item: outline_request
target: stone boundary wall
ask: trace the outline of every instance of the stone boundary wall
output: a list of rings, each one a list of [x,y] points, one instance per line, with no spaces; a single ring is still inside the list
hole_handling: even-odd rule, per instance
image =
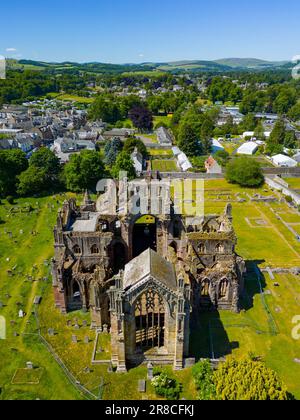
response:
[[[281,192],[283,194],[287,196],[290,196],[297,205],[300,205],[300,194],[290,189],[285,187],[279,183],[274,179],[268,178],[268,176],[265,180],[267,184],[271,188]]]

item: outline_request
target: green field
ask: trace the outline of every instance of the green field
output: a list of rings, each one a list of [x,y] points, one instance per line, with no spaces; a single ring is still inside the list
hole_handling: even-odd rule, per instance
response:
[[[53,229],[57,210],[64,200],[64,195],[39,199],[17,200],[13,207],[4,200],[0,206],[0,300],[3,304],[0,313],[7,321],[7,340],[0,340],[0,399],[81,399],[88,398],[67,377],[39,336],[39,331],[75,378],[97,398],[112,399],[142,399],[137,390],[137,381],[147,376],[145,367],[133,369],[126,376],[107,372],[107,365],[92,365],[91,360],[94,346],[95,334],[89,327],[90,318],[88,314],[77,312],[62,316],[54,307],[49,263],[53,253]],[[300,279],[290,274],[277,275],[274,282],[266,272],[262,281],[263,290],[268,292],[261,296],[256,276],[252,269],[255,262],[261,267],[287,267],[300,266],[300,245],[289,230],[276,216],[272,209],[279,213],[288,223],[297,223],[299,216],[284,203],[268,205],[249,201],[258,190],[246,190],[219,180],[205,183],[205,213],[222,213],[227,202],[232,202],[235,229],[238,237],[237,252],[246,259],[249,270],[246,283],[246,292],[242,302],[243,311],[239,315],[226,312],[203,315],[199,324],[193,328],[191,339],[191,353],[197,357],[204,357],[232,355],[239,358],[251,352],[263,358],[269,366],[277,372],[294,395],[300,399],[300,365],[293,360],[300,358],[300,342],[292,339],[292,318],[300,313]],[[190,370],[173,373],[184,384],[182,397],[195,400],[196,392]],[[109,360],[110,349],[109,336],[103,335],[98,345],[104,352],[97,354],[97,359]],[[33,303],[35,296],[42,296],[42,301],[35,316]],[[27,361],[31,361],[38,370],[33,372],[24,371]],[[152,388],[148,383],[147,398],[155,398]],[[17,318],[20,307],[27,315],[22,319]],[[75,318],[79,320],[80,330],[74,330]],[[271,195],[264,187],[258,192],[263,195]],[[72,343],[73,333],[78,337],[78,343]],[[49,327],[55,330],[54,336],[48,334]],[[83,343],[85,337],[91,338],[88,344]],[[87,327],[82,326],[83,319],[89,323]],[[245,199],[243,203],[237,201],[237,197]],[[67,325],[68,320],[72,320],[72,326]]]

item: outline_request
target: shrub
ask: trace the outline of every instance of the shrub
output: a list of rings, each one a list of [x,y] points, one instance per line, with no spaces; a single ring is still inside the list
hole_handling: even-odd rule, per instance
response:
[[[165,398],[168,400],[178,400],[180,396],[180,394],[182,390],[182,386],[179,382],[174,379],[169,377],[167,373],[163,372],[154,377],[151,383],[154,388],[157,395]]]
[[[215,392],[215,386],[213,380],[213,368],[212,368],[209,360],[205,360],[198,363],[193,367],[192,371],[193,377],[195,381],[196,388],[198,392],[198,396],[199,400],[210,400],[214,398]]]

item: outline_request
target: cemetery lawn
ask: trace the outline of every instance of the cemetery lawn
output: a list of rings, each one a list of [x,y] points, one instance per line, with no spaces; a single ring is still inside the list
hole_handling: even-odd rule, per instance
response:
[[[62,316],[54,307],[49,263],[53,253],[53,227],[55,223],[57,209],[67,197],[59,196],[36,199],[16,200],[14,207],[5,201],[0,206],[0,302],[5,305],[0,309],[0,314],[7,318],[7,340],[0,341],[0,399],[59,399],[74,400],[87,398],[69,380],[38,335],[39,331],[77,380],[91,392],[95,398],[102,398],[106,400],[156,398],[151,385],[147,382],[147,394],[138,393],[138,379],[145,379],[147,370],[144,366],[131,370],[126,374],[107,373],[107,364],[93,366],[92,357],[94,348],[95,332],[90,330],[90,316],[80,311]],[[232,202],[235,228],[238,236],[238,251],[247,261],[249,269],[246,285],[247,292],[243,300],[243,310],[239,315],[226,312],[203,315],[191,336],[191,353],[197,357],[211,357],[213,351],[216,356],[232,355],[239,358],[251,352],[263,358],[267,364],[277,372],[292,393],[300,400],[300,365],[293,360],[300,359],[300,342],[291,338],[293,316],[300,314],[300,280],[291,274],[277,275],[274,282],[266,272],[262,286],[265,294],[261,295],[255,275],[251,270],[255,261],[260,267],[285,267],[300,266],[300,245],[289,230],[276,216],[276,212],[290,217],[293,222],[298,216],[285,204],[267,204],[251,202],[250,197],[257,193],[267,196],[273,194],[264,187],[260,190],[245,190],[237,186],[229,185],[225,180],[205,181],[206,213],[219,213],[223,211],[227,202]],[[169,372],[183,384],[182,398],[196,399],[196,392],[190,368],[174,373],[170,367]],[[37,384],[16,384],[13,377],[21,375],[29,360],[42,371]],[[102,335],[95,360],[109,360],[110,344],[109,335]],[[36,296],[42,296],[42,302],[37,308],[37,317],[33,314],[34,308],[33,301]],[[19,307],[27,314],[23,320],[18,318]],[[25,212],[26,202],[32,207],[31,212]],[[237,196],[247,201],[237,203]],[[75,329],[76,317],[80,328]],[[74,334],[78,343],[71,342]],[[54,329],[54,335],[49,334],[49,329]],[[84,342],[89,336],[89,343]],[[279,287],[273,285],[278,281]]]

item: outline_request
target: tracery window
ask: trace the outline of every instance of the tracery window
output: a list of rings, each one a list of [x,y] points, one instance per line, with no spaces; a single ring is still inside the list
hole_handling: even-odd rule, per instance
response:
[[[73,248],[73,251],[75,255],[80,255],[81,253],[81,248],[77,245],[76,244]]]
[[[201,286],[201,296],[204,297],[209,297],[210,286],[210,282],[209,279],[206,279],[202,281]]]
[[[162,298],[158,293],[151,289],[150,289],[140,296],[135,305],[136,335],[136,345],[143,350],[148,350],[152,348],[159,348],[164,347],[165,331],[165,306]]]

